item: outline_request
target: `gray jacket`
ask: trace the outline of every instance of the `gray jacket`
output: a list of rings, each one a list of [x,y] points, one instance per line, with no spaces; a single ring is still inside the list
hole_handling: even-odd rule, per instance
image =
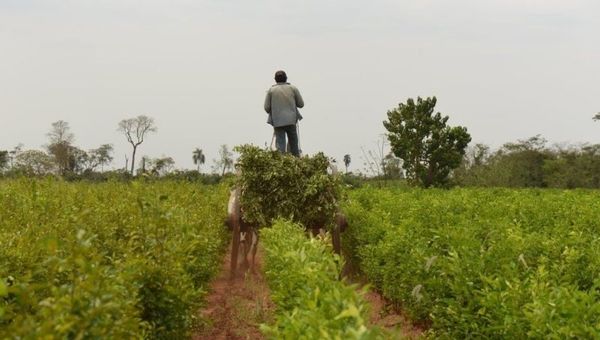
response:
[[[302,118],[297,108],[302,108],[304,103],[299,91],[296,87],[288,83],[277,83],[270,88],[267,92],[264,105],[265,111],[269,114],[268,123],[276,127],[291,125],[295,125],[298,120]]]

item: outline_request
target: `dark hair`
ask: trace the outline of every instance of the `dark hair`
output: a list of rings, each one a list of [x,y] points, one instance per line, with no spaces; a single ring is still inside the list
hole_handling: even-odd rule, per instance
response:
[[[280,70],[275,73],[275,81],[278,83],[286,82],[287,80],[287,76],[285,72],[286,71]]]

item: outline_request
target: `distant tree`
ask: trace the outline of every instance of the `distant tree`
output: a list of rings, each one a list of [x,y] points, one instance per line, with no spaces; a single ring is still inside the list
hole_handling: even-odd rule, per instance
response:
[[[0,150],[0,171],[1,171],[8,167],[10,162],[10,156],[9,151],[4,150]]]
[[[17,155],[21,152],[23,148],[23,144],[19,143],[21,144],[19,144],[12,149],[14,150],[9,151],[10,166],[11,168],[14,167],[15,160]]]
[[[131,172],[132,176],[134,173],[135,161],[135,157],[138,146],[143,143],[144,139],[148,133],[157,131],[155,124],[153,119],[144,115],[141,115],[135,118],[125,119],[119,122],[118,131],[122,132],[125,136],[127,140],[132,146]]]
[[[148,156],[144,156],[146,155],[142,156],[139,162],[137,173],[138,175],[147,173],[148,172],[147,169],[152,167],[151,166],[152,159]]]
[[[381,139],[377,141],[375,150],[370,149],[366,151],[364,147],[361,147],[363,163],[365,167],[366,172],[370,175],[379,177],[384,175],[384,164],[386,155],[385,151],[388,145],[385,134],[381,134]]]
[[[199,173],[200,171],[200,166],[205,163],[205,156],[202,149],[196,148],[193,152],[193,161],[196,166],[197,164],[197,169]]]
[[[103,168],[104,165],[110,164],[113,159],[112,155],[113,149],[112,145],[108,144],[103,144],[98,148],[90,150],[82,155],[80,163],[82,164],[83,171],[95,171],[99,167]]]
[[[460,167],[454,171],[452,176],[455,183],[462,186],[495,187],[543,187],[566,188],[600,188],[600,144],[592,145],[587,144],[573,145],[555,145],[551,147],[546,146],[546,140],[539,135],[526,139],[504,144],[500,149],[490,153],[490,148],[482,144],[478,144],[468,150]]]
[[[600,112],[596,114],[593,118],[593,120],[598,121],[600,121]]]
[[[214,164],[213,171],[220,171],[222,177],[228,170],[233,168],[234,161],[233,158],[233,153],[228,149],[227,145],[221,145],[219,152],[219,158],[214,160],[213,159]]]
[[[85,162],[89,157],[88,153],[81,149],[76,147],[72,146],[69,151],[69,155],[68,172],[75,173],[82,173],[85,169]]]
[[[490,151],[490,147],[484,144],[479,143],[472,146],[468,147],[461,163],[460,166],[453,171],[452,176],[456,184],[463,185],[478,185],[482,186],[488,176],[490,167],[489,162],[491,156]]]
[[[492,155],[489,161],[492,171],[492,181],[499,181],[500,185],[512,187],[542,187],[546,186],[544,176],[544,163],[554,157],[545,147],[547,142],[543,137],[537,135],[525,140],[519,140],[516,142],[504,144],[500,149]]]
[[[390,179],[398,179],[403,178],[402,164],[402,160],[394,155],[391,151],[384,157],[383,166],[384,177]]]
[[[170,157],[163,157],[161,158],[151,159],[147,165],[150,170],[150,173],[157,176],[162,176],[172,171],[176,162]]]
[[[47,148],[48,152],[53,158],[61,175],[74,171],[76,166],[76,153],[77,153],[72,144],[74,140],[74,135],[70,130],[69,124],[64,121],[60,120],[53,123],[51,129],[47,134],[49,141]]]
[[[519,187],[547,187],[547,174],[553,173],[553,183],[561,182],[561,171],[565,170],[561,163],[572,155],[568,152],[552,151],[546,147],[546,140],[539,135],[526,139],[504,144],[501,148],[491,154],[487,146],[478,144],[468,150],[460,167],[453,172],[453,180],[460,185]],[[553,162],[557,157],[563,159],[558,162]]]
[[[343,160],[345,167],[345,171],[347,175],[348,172],[348,168],[351,162],[351,158],[350,154],[346,154],[347,155],[344,155]]]
[[[564,188],[596,188],[600,187],[600,145],[589,145],[585,144],[578,147],[572,146],[559,146],[552,150],[546,150],[548,157],[544,160],[543,169],[543,176],[544,184],[549,187]]]
[[[43,175],[52,173],[55,169],[56,164],[51,156],[42,151],[38,150],[27,150],[21,152],[17,154],[15,161],[15,168],[20,171],[24,172],[31,175]]]
[[[70,128],[68,123],[64,121],[60,120],[59,121],[53,122],[51,130],[47,134],[50,140],[50,143],[59,143],[66,142],[70,144],[74,142],[74,134],[70,132]]]
[[[388,120],[382,123],[389,133],[388,137],[394,154],[403,160],[403,167],[406,171],[406,175],[416,184],[425,187],[445,185],[452,170],[459,166],[461,162],[471,138],[465,127],[447,127],[448,116],[443,117],[440,112],[434,113],[434,109],[437,101],[435,97],[423,99],[419,97],[416,102],[412,99],[408,99],[406,103],[402,103],[396,108],[387,112]]]
[[[113,159],[112,153],[113,151],[113,146],[110,144],[104,144],[99,147],[95,149],[90,150],[89,154],[90,153],[92,157],[96,162],[96,166],[100,166],[103,171],[103,167],[111,163]]]

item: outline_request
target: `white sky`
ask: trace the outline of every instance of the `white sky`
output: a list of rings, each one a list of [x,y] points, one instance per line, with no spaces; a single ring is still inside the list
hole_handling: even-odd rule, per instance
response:
[[[220,144],[270,143],[272,132],[262,108],[265,91],[272,83],[273,72],[282,68],[303,94],[306,104],[301,125],[301,146],[306,153],[321,151],[340,160],[345,153],[353,155],[352,169],[361,168],[361,146],[371,150],[382,132],[386,111],[413,96],[438,96],[438,110],[450,117],[450,125],[466,125],[475,142],[482,142],[496,147],[506,142],[541,134],[552,142],[600,142],[600,125],[590,118],[600,110],[600,0],[374,0],[370,1],[194,0],[74,0],[68,1],[0,0],[0,151],[24,142],[26,148],[42,148],[51,123],[61,119],[70,123],[77,145],[87,150],[109,142],[115,146],[115,166],[122,166],[130,147],[116,129],[120,119],[145,114],[155,118],[159,130],[140,147],[139,155],[174,157],[177,167],[192,168],[192,151],[196,146],[205,149],[208,170]]]

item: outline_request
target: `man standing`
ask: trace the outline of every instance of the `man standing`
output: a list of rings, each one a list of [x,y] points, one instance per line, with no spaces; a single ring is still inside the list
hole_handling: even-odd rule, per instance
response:
[[[285,72],[280,70],[275,73],[275,78],[276,84],[271,87],[267,92],[264,105],[265,111],[269,114],[268,123],[274,126],[274,130],[277,150],[282,153],[286,151],[286,134],[289,144],[291,153],[298,157],[300,153],[298,141],[297,124],[298,120],[303,119],[297,109],[303,107],[304,103],[299,91],[296,87],[287,82],[287,76]]]

